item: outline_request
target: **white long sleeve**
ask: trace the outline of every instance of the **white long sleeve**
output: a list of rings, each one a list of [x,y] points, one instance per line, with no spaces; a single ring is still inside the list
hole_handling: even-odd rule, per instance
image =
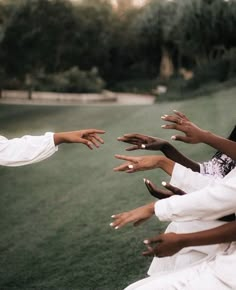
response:
[[[180,188],[188,193],[198,190],[212,184],[214,184],[216,178],[217,179],[221,179],[216,176],[208,175],[204,175],[198,172],[195,172],[190,169],[183,166],[177,163],[175,163],[175,165],[173,169],[172,176],[170,182],[172,185]]]
[[[8,139],[0,135],[0,165],[5,166],[21,166],[33,163],[39,162],[49,157],[57,151],[58,147],[54,143],[54,139],[53,137],[54,133],[48,132],[44,135],[40,136],[31,136],[27,135],[20,138]]]
[[[236,206],[236,169],[233,169],[224,179],[207,178],[204,176],[197,175],[192,172],[184,170],[184,173],[181,169],[179,175],[183,177],[173,185],[183,188],[187,183],[197,187],[199,185],[201,189],[185,195],[183,196],[173,196],[169,198],[158,201],[155,205],[155,212],[157,217],[162,221],[186,221],[203,219],[204,220],[213,220],[235,212]],[[208,180],[208,182],[206,187],[201,187],[203,182]]]

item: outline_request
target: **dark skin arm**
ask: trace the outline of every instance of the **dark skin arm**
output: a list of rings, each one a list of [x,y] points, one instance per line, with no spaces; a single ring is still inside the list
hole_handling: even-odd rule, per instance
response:
[[[170,122],[170,123],[162,126],[162,128],[167,129],[174,129],[182,132],[186,135],[176,135],[172,136],[173,140],[181,141],[186,143],[195,144],[200,143],[204,143],[212,147],[225,154],[234,160],[236,160],[236,142],[227,139],[217,135],[209,131],[201,129],[193,123],[189,121],[187,117],[182,113],[175,110],[173,115],[166,115],[162,116],[162,120]]]
[[[209,245],[221,243],[228,243],[236,240],[236,222],[235,221],[228,223],[218,227],[208,230],[193,233],[181,234],[171,233],[161,234],[149,239],[145,239],[143,243],[147,246],[147,250],[142,253],[145,256],[153,256],[164,257],[171,256],[175,254],[185,247],[198,246]]]
[[[200,172],[200,167],[198,163],[188,158],[177,150],[174,146],[167,141],[166,140],[155,137],[140,134],[136,133],[132,133],[130,134],[126,134],[121,137],[120,137],[116,140],[131,144],[133,144],[134,145],[127,148],[125,149],[128,151],[132,151],[140,149],[145,150],[151,150],[160,151],[168,158],[184,166],[193,170],[193,171]]]

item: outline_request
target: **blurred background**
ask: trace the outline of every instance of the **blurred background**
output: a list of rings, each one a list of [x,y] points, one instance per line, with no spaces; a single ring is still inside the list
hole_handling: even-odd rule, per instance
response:
[[[104,90],[146,93],[165,96],[159,96],[160,100],[188,98],[214,90],[216,84],[231,85],[236,74],[236,35],[234,30],[236,25],[236,0],[184,0],[180,1],[168,0],[75,0],[27,0],[0,0],[0,88],[18,90],[27,89],[41,91],[74,92],[100,92]]]
[[[148,178],[159,186],[163,180],[169,181],[169,177],[158,169],[130,174],[112,172],[113,168],[122,163],[114,158],[114,154],[127,154],[125,145],[115,139],[125,133],[137,132],[169,140],[180,150],[189,157],[199,162],[209,160],[214,153],[213,149],[203,144],[190,145],[170,140],[173,132],[161,129],[161,115],[172,113],[174,109],[184,112],[191,120],[201,127],[227,137],[235,124],[236,66],[236,1],[232,0],[153,0],[149,1],[121,0],[112,1],[98,0],[0,0],[0,114],[1,134],[9,138],[19,137],[26,134],[39,135],[49,131],[55,132],[76,130],[93,127],[106,130],[104,137],[105,144],[97,150],[90,151],[83,145],[62,145],[57,153],[49,159],[37,164],[15,168],[0,167],[0,290],[42,290],[46,289],[69,290],[118,290],[137,280],[145,277],[152,258],[144,258],[141,254],[144,249],[143,240],[164,231],[167,223],[160,222],[154,217],[137,228],[130,225],[116,231],[110,228],[111,215],[134,208],[153,201],[143,183],[143,178]],[[122,105],[114,103],[83,105],[77,103],[58,106],[58,102],[34,106],[32,101],[19,105],[2,103],[7,99],[6,95],[12,92],[21,99],[21,92],[27,91],[29,100],[35,92],[50,92],[70,98],[70,94],[104,94],[104,92],[121,93],[125,99],[128,93],[134,100],[133,104]],[[153,96],[156,103],[139,105],[135,103],[134,95]],[[161,154],[159,152],[135,151],[129,155]]]

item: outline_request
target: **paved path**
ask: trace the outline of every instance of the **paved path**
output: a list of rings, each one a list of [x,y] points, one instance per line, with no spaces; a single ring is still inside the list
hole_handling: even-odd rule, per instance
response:
[[[65,97],[63,99],[61,96],[56,99],[48,98],[46,93],[43,98],[39,98],[30,100],[29,99],[20,97],[21,98],[12,97],[0,98],[0,104],[12,104],[35,105],[63,105],[61,106],[70,105],[127,105],[149,105],[155,103],[155,97],[150,95],[143,95],[127,93],[111,93],[111,97],[104,98],[102,94],[100,99],[97,94],[93,98],[92,94],[81,94],[81,98],[71,100]]]

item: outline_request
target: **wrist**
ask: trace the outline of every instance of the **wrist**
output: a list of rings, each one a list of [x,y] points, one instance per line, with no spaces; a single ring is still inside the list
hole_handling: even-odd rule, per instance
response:
[[[60,144],[65,142],[66,140],[63,133],[54,133],[54,142],[56,146]]]
[[[200,137],[200,142],[203,143],[208,144],[211,139],[213,136],[213,135],[210,131],[204,130],[202,130],[201,139]]]

